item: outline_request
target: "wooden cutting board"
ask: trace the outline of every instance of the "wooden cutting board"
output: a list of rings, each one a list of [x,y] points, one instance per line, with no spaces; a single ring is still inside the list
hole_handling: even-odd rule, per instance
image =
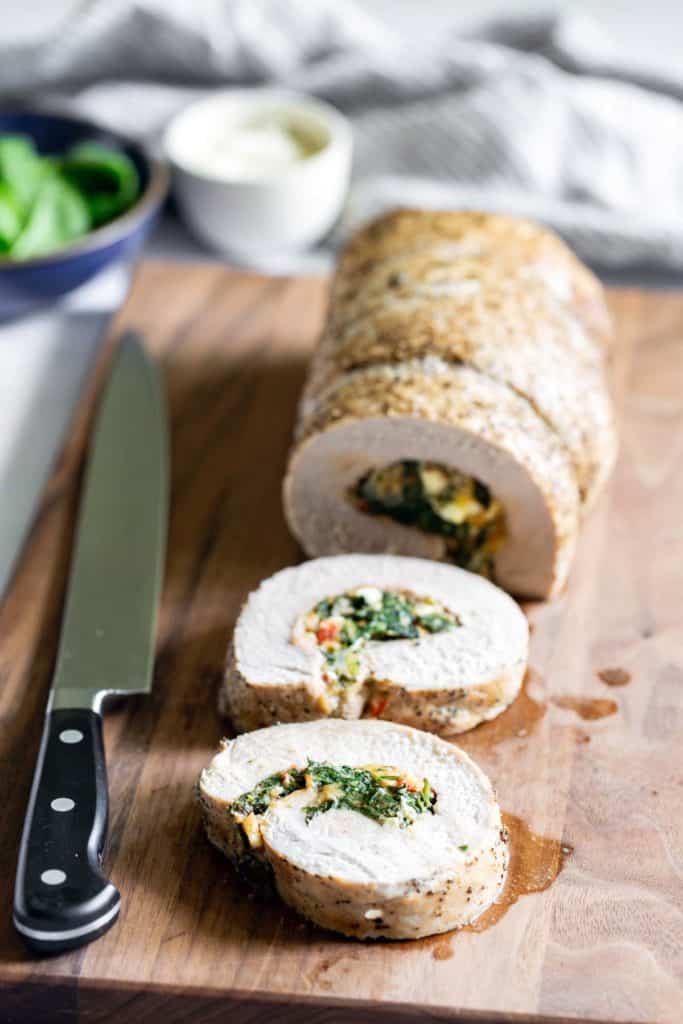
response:
[[[302,557],[282,520],[280,485],[307,359],[323,316],[326,286],[322,279],[281,280],[232,273],[220,267],[153,263],[142,266],[117,325],[142,329],[166,376],[172,429],[173,495],[169,550],[153,697],[127,703],[107,718],[106,740],[111,790],[111,826],[107,868],[123,895],[123,916],[111,932],[82,951],[43,961],[30,958],[9,923],[16,856],[55,651],[84,439],[92,396],[86,397],[75,435],[56,473],[11,593],[0,610],[1,815],[0,859],[0,1019],[16,1021],[67,1020],[146,1022],[365,1022],[414,1020],[639,1022],[681,1024],[683,1007],[683,296],[621,291],[610,296],[619,331],[613,374],[622,423],[622,453],[608,492],[585,527],[568,591],[555,603],[527,608],[533,630],[530,678],[524,696],[500,719],[463,738],[463,744],[491,776],[513,827],[514,889],[483,928],[416,942],[360,944],[315,929],[279,906],[257,905],[239,890],[226,863],[201,833],[192,787],[225,730],[215,712],[215,692],[226,646],[240,603],[261,578]]]

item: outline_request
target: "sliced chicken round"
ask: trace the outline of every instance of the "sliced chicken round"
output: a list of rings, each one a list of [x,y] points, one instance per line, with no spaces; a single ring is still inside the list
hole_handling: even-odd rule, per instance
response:
[[[274,726],[226,742],[199,779],[199,796],[208,837],[245,877],[271,883],[284,901],[316,924],[356,938],[410,939],[439,933],[471,923],[496,900],[504,885],[508,861],[507,837],[489,780],[464,752],[430,734],[392,723],[336,721]]]
[[[397,553],[453,561],[466,568],[490,572],[503,588],[524,597],[546,598],[563,587],[574,549],[580,510],[576,478],[567,448],[525,399],[503,384],[471,368],[448,365],[434,356],[422,360],[361,370],[345,375],[303,422],[299,442],[292,454],[284,487],[284,505],[290,528],[310,556],[356,551]],[[440,468],[445,477],[440,489],[429,467]]]
[[[275,574],[251,594],[236,624],[220,699],[222,710],[228,714],[238,732],[280,722],[301,721],[329,716],[382,718],[452,736],[500,714],[517,697],[526,668],[528,652],[528,626],[522,611],[508,595],[483,578],[448,565],[418,559],[383,555],[351,555],[313,560]]]

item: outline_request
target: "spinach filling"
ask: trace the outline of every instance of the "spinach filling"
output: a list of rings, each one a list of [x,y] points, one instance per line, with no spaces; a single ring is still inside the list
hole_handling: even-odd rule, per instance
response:
[[[404,775],[393,768],[385,766],[354,768],[346,766],[336,766],[325,763],[309,764],[308,770],[316,788],[323,787],[320,801],[305,808],[304,812],[307,823],[316,815],[337,807],[353,810],[381,823],[394,818],[402,829],[413,823],[418,814],[429,812],[433,814],[436,796],[425,777],[420,788]]]
[[[305,787],[305,771],[293,768],[265,777],[250,791],[235,799],[231,804],[231,812],[244,818],[251,814],[260,815],[264,813],[273,801],[281,798],[295,791]]]
[[[273,802],[298,790],[309,790],[314,799],[302,809],[307,824],[317,815],[336,808],[353,810],[380,823],[394,819],[401,829],[412,824],[419,813],[434,813],[437,797],[426,778],[419,785],[405,773],[388,766],[353,767],[309,760],[305,769],[291,768],[263,779],[255,787],[232,802],[230,810],[240,824],[251,815],[259,816],[265,813]]]
[[[396,639],[414,639],[460,626],[460,619],[440,603],[430,598],[419,598],[406,592],[390,591],[368,586],[320,601],[304,620],[304,629],[324,655],[326,663],[326,678],[328,683],[338,683],[342,686],[361,681],[362,670],[358,655],[363,646],[370,641],[384,641]]]
[[[403,460],[385,467],[371,470],[360,479],[351,492],[352,499],[366,514],[387,516],[395,521],[445,538],[449,558],[454,564],[490,577],[493,571],[493,556],[505,537],[503,508],[482,482],[438,463]]]

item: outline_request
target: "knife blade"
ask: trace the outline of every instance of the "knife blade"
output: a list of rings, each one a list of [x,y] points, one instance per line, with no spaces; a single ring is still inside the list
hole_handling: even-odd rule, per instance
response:
[[[121,895],[103,873],[101,865],[107,830],[108,800],[101,717],[104,702],[108,696],[148,692],[151,687],[157,613],[163,573],[168,499],[168,455],[165,411],[158,374],[136,335],[123,337],[99,409],[87,463],[56,667],[47,709],[45,726],[22,837],[15,888],[14,925],[32,949],[49,954],[82,945],[101,935],[117,920]]]

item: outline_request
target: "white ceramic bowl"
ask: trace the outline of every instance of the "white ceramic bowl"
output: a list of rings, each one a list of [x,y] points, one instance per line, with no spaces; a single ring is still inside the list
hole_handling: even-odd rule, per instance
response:
[[[339,214],[348,189],[352,150],[352,133],[347,119],[331,106],[310,96],[274,89],[254,88],[224,90],[191,104],[172,119],[165,132],[164,147],[172,168],[174,192],[182,215],[191,231],[203,242],[225,254],[250,258],[305,248],[320,240],[332,227]],[[251,118],[271,115],[299,128],[312,141],[314,152],[278,171],[261,175],[212,169],[205,155],[218,138],[229,148],[230,134]]]

